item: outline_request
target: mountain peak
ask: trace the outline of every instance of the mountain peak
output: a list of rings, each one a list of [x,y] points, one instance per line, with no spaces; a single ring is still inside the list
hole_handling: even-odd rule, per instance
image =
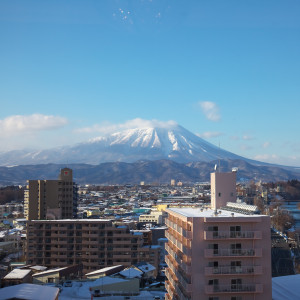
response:
[[[73,146],[64,147],[48,150],[28,152],[23,155],[19,156],[7,153],[0,155],[0,164],[5,165],[27,164],[48,163],[83,163],[96,164],[113,161],[134,162],[140,160],[148,160],[169,159],[183,163],[197,161],[203,161],[207,162],[219,159],[241,159],[241,157],[227,151],[221,149],[197,136],[174,122],[146,121],[141,122],[137,118],[132,126],[94,138],[87,142],[78,144]]]

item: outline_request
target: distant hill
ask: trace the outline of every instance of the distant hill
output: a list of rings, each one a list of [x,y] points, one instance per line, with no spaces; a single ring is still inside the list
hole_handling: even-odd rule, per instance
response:
[[[156,182],[161,184],[170,183],[171,178],[180,181],[193,183],[198,182],[209,181],[211,172],[213,172],[215,164],[219,164],[219,161],[205,162],[179,163],[169,160],[158,160],[154,161],[140,161],[133,163],[116,162],[110,163],[103,163],[98,165],[78,164],[52,164],[24,165],[12,167],[0,167],[0,185],[25,184],[27,179],[56,179],[59,173],[60,169],[66,166],[73,169],[74,180],[80,184],[124,184],[129,183],[134,184],[138,184],[142,181],[149,183]],[[290,169],[287,169],[276,166],[260,166],[254,165],[242,160],[220,160],[221,172],[228,172],[234,167],[238,167],[237,177],[238,181],[254,180],[261,180],[265,182],[276,181],[282,181],[294,179],[300,179],[300,173]]]

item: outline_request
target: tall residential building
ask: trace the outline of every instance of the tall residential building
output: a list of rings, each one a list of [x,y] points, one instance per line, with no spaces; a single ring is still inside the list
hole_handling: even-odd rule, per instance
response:
[[[97,269],[115,265],[123,265],[127,267],[140,262],[145,261],[153,265],[158,269],[160,246],[144,246],[144,238],[141,232],[130,231],[127,226],[116,226],[111,220],[103,219],[74,219],[72,220],[33,220],[28,222],[27,229],[26,260],[27,264],[40,265],[51,267],[62,267],[75,264],[83,264],[83,274]]]
[[[29,220],[54,219],[67,219],[76,217],[77,213],[77,186],[73,181],[73,177],[72,170],[68,168],[63,168],[60,173],[58,180],[28,180],[24,196],[24,215]]]
[[[166,262],[168,266],[166,273],[167,278],[166,285],[167,292],[166,299],[196,300],[200,299],[213,300],[246,300],[255,299],[272,300],[271,275],[271,249],[270,226],[270,216],[251,214],[252,206],[244,215],[243,211],[239,206],[234,213],[226,205],[225,200],[232,202],[232,193],[235,193],[232,188],[235,184],[235,174],[227,173],[214,173],[211,177],[216,179],[214,185],[216,202],[212,203],[213,209],[197,208],[167,208],[168,218],[166,222],[168,229],[165,236],[168,238]],[[218,199],[223,197],[222,201],[218,205]],[[242,206],[247,209],[246,205]]]

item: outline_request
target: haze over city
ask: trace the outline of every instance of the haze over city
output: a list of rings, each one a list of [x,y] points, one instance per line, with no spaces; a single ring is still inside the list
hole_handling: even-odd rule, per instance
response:
[[[0,34],[1,38],[0,57],[1,102],[0,121],[0,151],[28,148],[41,149],[73,144],[127,128],[159,126],[163,127],[176,123],[214,144],[234,153],[249,158],[279,164],[300,166],[299,112],[300,108],[299,61],[300,45],[300,5],[298,1],[164,1],[0,1]]]

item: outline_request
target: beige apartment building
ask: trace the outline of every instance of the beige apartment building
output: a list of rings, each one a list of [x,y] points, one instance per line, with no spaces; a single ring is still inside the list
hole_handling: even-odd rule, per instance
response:
[[[111,220],[103,219],[75,219],[71,220],[33,220],[28,222],[27,231],[26,260],[27,264],[43,265],[49,267],[62,267],[77,264],[82,264],[84,274],[98,269],[115,265],[123,265],[127,267],[142,261],[146,261],[158,268],[160,247],[154,246],[144,246],[143,241],[143,234],[138,232],[131,232],[127,226],[116,226]]]
[[[229,173],[214,173],[211,175],[212,181],[212,203],[213,209],[193,208],[167,208],[168,217],[166,224],[168,228],[166,235],[168,241],[166,248],[168,253],[166,260],[168,267],[166,271],[167,280],[166,285],[167,292],[166,299],[196,300],[200,299],[211,300],[272,300],[271,273],[271,255],[270,216],[251,214],[256,211],[252,206],[238,205],[234,212],[229,209],[235,206],[226,207],[225,200],[231,201],[235,193],[235,174]],[[218,203],[219,197],[224,199]]]
[[[24,214],[27,220],[57,219],[66,219],[76,217],[77,213],[77,186],[73,181],[73,177],[72,170],[68,168],[63,168],[60,173],[58,180],[27,180],[27,187],[24,194]]]

